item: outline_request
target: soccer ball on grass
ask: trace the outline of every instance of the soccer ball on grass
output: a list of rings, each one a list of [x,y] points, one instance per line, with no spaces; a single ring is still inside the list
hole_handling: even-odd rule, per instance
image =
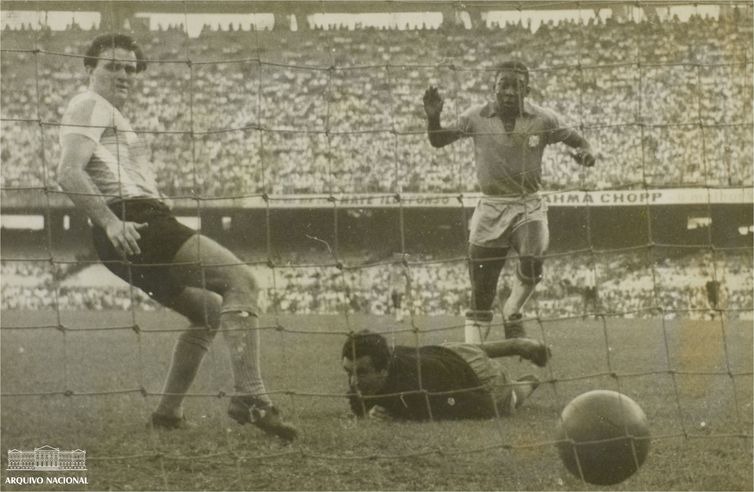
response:
[[[595,390],[581,394],[568,403],[562,412],[556,434],[558,451],[566,468],[577,477],[589,483],[597,485],[612,485],[623,481],[637,471],[648,455],[650,443],[650,432],[646,415],[638,404],[627,396],[614,391],[604,390]]]

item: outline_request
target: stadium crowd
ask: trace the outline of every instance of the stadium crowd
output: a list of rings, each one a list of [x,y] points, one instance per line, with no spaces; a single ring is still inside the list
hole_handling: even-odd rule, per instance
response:
[[[598,154],[600,165],[587,173],[570,164],[562,149],[545,153],[544,178],[549,189],[752,185],[751,42],[752,18],[741,15],[717,18],[694,16],[687,22],[590,20],[587,26],[575,21],[548,22],[533,33],[521,23],[471,29],[252,31],[206,29],[198,39],[188,39],[180,28],[137,33],[151,64],[140,80],[138,96],[127,111],[143,116],[132,122],[147,140],[162,188],[168,196],[218,197],[251,194],[473,191],[475,181],[470,145],[452,150],[433,150],[426,140],[421,94],[430,83],[438,86],[446,99],[445,118],[452,118],[471,104],[487,99],[492,69],[501,58],[520,58],[532,67],[532,99],[565,115],[582,129]],[[0,75],[3,130],[0,134],[1,187],[8,189],[43,186],[54,188],[59,149],[57,131],[64,103],[86,83],[80,55],[95,32],[75,29],[62,32],[7,29],[1,33],[4,49]]]
[[[751,256],[741,253],[719,254],[713,262],[711,255],[700,252],[673,258],[652,259],[649,253],[616,252],[597,255],[561,255],[547,258],[544,278],[528,308],[527,316],[546,319],[600,315],[639,318],[663,316],[667,318],[708,318],[714,316],[705,289],[705,283],[712,278],[719,280],[721,293],[718,307],[726,312],[728,318],[750,317],[754,309]],[[261,307],[269,314],[327,314],[346,313],[393,314],[390,298],[392,281],[398,267],[387,263],[364,265],[354,262],[343,267],[300,265],[271,269],[261,266],[254,266],[263,286]],[[141,309],[148,310],[163,309],[137,289],[130,290],[125,283],[121,286],[66,285],[65,280],[50,274],[49,262],[5,261],[2,266],[2,309],[48,309],[75,310]],[[405,312],[415,315],[461,315],[468,307],[468,279],[465,259],[435,261],[426,257],[413,259],[407,266],[408,279],[404,297]],[[583,296],[588,269],[595,273],[599,302],[585,312]],[[500,279],[502,284],[513,274],[510,264]]]
[[[587,26],[575,21],[548,22],[533,32],[521,23],[473,29],[254,31],[205,29],[199,38],[189,40],[180,27],[136,33],[151,63],[126,114],[143,115],[132,123],[146,139],[162,190],[169,196],[221,197],[258,194],[475,191],[471,146],[435,150],[427,142],[421,96],[428,84],[437,85],[446,99],[444,118],[451,119],[471,104],[487,99],[494,65],[503,58],[520,58],[532,67],[532,99],[567,116],[580,127],[598,154],[599,165],[586,173],[570,163],[562,148],[545,153],[544,176],[546,189],[608,189],[637,187],[752,186],[752,18],[743,16],[717,18],[694,16],[687,22],[590,20]],[[59,153],[58,126],[65,101],[84,88],[86,78],[80,56],[96,32],[75,28],[62,32],[6,29],[0,34],[3,50],[0,60],[0,185],[5,193],[32,187],[55,188]],[[556,256],[546,262],[547,273],[526,316],[549,318],[584,314],[582,294],[587,270],[596,271],[601,313],[632,316],[702,317],[710,314],[703,283],[714,276],[702,254],[657,261],[638,254],[610,254],[602,261]],[[268,313],[390,313],[390,268],[354,264],[345,268],[296,266],[257,271],[266,282],[262,297]],[[2,309],[160,309],[138,290],[122,286],[67,285],[64,280],[72,274],[45,262],[2,261]],[[411,314],[461,314],[468,306],[468,279],[465,260],[441,261],[423,257],[412,263],[404,303]],[[752,313],[751,255],[726,259],[722,284],[724,307],[731,317]]]

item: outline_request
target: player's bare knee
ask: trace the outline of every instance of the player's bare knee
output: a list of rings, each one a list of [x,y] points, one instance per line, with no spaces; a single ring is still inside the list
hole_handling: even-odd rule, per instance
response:
[[[217,332],[216,330],[208,328],[204,325],[192,324],[190,327],[179,335],[179,340],[183,343],[199,347],[207,351],[212,343]]]
[[[543,258],[536,256],[521,256],[520,258],[518,267],[516,272],[518,277],[524,284],[535,285],[541,281],[543,277]]]
[[[188,315],[189,320],[193,328],[199,329],[202,328],[207,328],[211,330],[216,330],[220,325],[221,306],[219,303],[211,302],[207,302],[202,305],[197,307],[199,308],[198,312]]]
[[[227,288],[223,294],[223,303],[222,312],[237,311],[246,311],[254,315],[259,314],[258,302],[259,294],[259,284],[255,276],[251,270],[246,265],[237,267],[228,280]]]

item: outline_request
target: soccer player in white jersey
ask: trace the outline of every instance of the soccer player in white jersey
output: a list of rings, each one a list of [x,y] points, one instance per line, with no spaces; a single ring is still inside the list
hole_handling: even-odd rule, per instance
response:
[[[178,222],[158,191],[153,170],[144,145],[122,111],[134,96],[134,81],[147,68],[142,51],[130,36],[122,34],[104,34],[94,39],[84,56],[84,67],[89,76],[89,89],[74,97],[65,109],[60,132],[62,149],[59,167],[59,184],[78,208],[85,212],[91,220],[94,243],[100,259],[113,273],[143,290],[160,303],[187,317],[192,326],[178,336],[160,402],[151,416],[150,425],[154,428],[172,429],[186,427],[183,400],[216,333],[222,331],[230,349],[235,393],[230,400],[228,415],[241,424],[251,423],[266,432],[290,441],[297,436],[297,429],[285,421],[268,396],[259,368],[258,284],[251,270],[225,247]]]
[[[510,61],[497,66],[492,100],[472,107],[462,113],[456,125],[443,128],[441,124],[443,100],[436,87],[430,86],[425,92],[423,101],[428,123],[428,137],[432,146],[440,148],[463,138],[473,138],[477,177],[483,195],[476,207],[470,223],[469,248],[469,268],[472,288],[471,309],[466,313],[465,336],[467,343],[482,343],[489,332],[492,316],[491,309],[499,276],[510,247],[518,254],[519,261],[511,293],[503,307],[505,338],[525,336],[521,312],[542,277],[543,256],[549,245],[546,204],[540,194],[542,154],[547,145],[562,142],[576,150],[570,154],[581,165],[591,167],[596,163],[589,144],[575,128],[566,125],[559,115],[525,100],[529,90],[529,71],[522,62]]]

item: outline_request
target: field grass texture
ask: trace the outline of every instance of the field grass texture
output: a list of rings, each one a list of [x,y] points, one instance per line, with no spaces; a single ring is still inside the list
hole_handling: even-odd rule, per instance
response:
[[[290,446],[249,426],[239,426],[225,415],[232,384],[224,339],[218,337],[203,365],[185,406],[187,418],[198,425],[190,430],[167,432],[150,431],[144,426],[158,399],[176,335],[187,323],[171,312],[2,312],[2,487],[7,490],[75,489],[71,486],[17,486],[5,484],[6,477],[34,473],[6,471],[8,449],[32,450],[46,444],[63,450],[84,449],[87,453],[88,490],[597,490],[570,475],[560,461],[553,442],[560,411],[574,396],[593,389],[619,390],[640,404],[648,416],[653,437],[649,457],[638,473],[611,490],[752,490],[752,329],[749,321],[709,321],[605,319],[571,319],[528,323],[529,336],[544,339],[554,350],[550,365],[543,369],[516,358],[505,361],[512,377],[533,373],[545,382],[513,417],[463,422],[389,423],[352,419],[345,397],[346,377],[340,366],[340,350],[346,332],[368,327],[385,334],[391,343],[413,345],[462,340],[461,317],[423,317],[399,324],[387,316],[310,316],[262,317],[262,373],[275,401],[303,435]],[[72,330],[54,329],[60,324]]]

